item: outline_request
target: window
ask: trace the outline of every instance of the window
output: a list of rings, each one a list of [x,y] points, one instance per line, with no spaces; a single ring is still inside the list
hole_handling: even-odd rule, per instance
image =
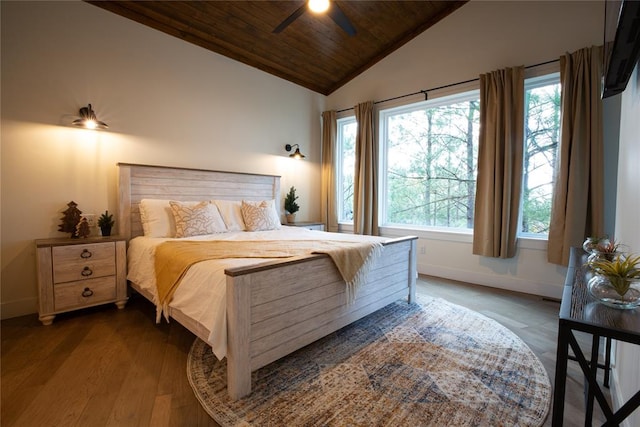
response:
[[[383,178],[381,200],[383,200],[382,218],[385,225],[404,225],[471,229],[473,225],[473,215],[477,169],[477,160],[479,117],[479,91],[467,93],[382,111],[380,117],[382,156],[383,161],[382,172]]]
[[[561,108],[560,101],[561,87],[559,81],[559,74],[555,73],[551,75],[525,80],[525,143],[522,193],[520,215],[520,234],[524,236],[546,236],[548,233],[551,214],[551,207],[556,164],[560,135],[560,116]]]
[[[479,122],[479,91],[477,90],[380,111],[379,117],[381,157],[381,181],[380,185],[381,225],[420,228],[440,228],[470,232],[473,227],[477,169]],[[519,235],[527,237],[546,237],[549,227],[555,170],[560,134],[560,93],[559,73],[525,79],[525,111],[523,177]],[[339,222],[353,222],[353,194],[356,124],[354,116],[338,120],[338,194]]]
[[[355,157],[355,143],[357,128],[357,124],[354,116],[337,120],[337,127],[338,163],[337,161],[338,208],[339,222],[348,223],[353,223],[353,217]]]

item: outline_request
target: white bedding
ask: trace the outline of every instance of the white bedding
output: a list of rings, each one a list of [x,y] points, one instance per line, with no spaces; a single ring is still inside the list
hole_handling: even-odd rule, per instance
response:
[[[214,353],[220,360],[226,356],[227,348],[226,303],[226,277],[223,271],[228,268],[264,263],[269,259],[241,258],[213,260],[197,263],[189,269],[175,293],[169,306],[180,311],[203,326],[209,332],[208,341]],[[128,279],[154,296],[154,302],[157,306],[154,261],[155,247],[163,242],[173,240],[312,240],[375,241],[383,242],[389,239],[379,237],[323,232],[297,227],[284,226],[277,230],[249,232],[238,231],[180,239],[143,237],[135,237],[130,241],[127,254],[128,260]]]

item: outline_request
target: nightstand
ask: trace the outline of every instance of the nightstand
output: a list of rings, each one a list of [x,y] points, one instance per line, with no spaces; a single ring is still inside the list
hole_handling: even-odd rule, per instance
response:
[[[107,303],[114,302],[120,310],[125,307],[127,299],[126,262],[126,239],[117,237],[63,238],[39,239],[35,241],[36,249],[37,272],[39,295],[39,320],[45,325],[51,325],[56,314]]]
[[[293,223],[288,223],[284,225],[290,226],[301,227],[306,228],[310,230],[315,230],[324,231],[324,224],[320,222],[297,222]]]

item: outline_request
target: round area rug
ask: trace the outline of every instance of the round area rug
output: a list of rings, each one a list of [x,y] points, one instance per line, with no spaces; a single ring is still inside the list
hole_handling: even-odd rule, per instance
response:
[[[497,322],[471,310],[449,303],[442,299],[421,298],[418,305],[398,301],[282,359],[260,369],[252,374],[252,393],[239,401],[230,401],[226,392],[226,361],[218,361],[207,344],[197,338],[188,356],[187,374],[195,395],[206,410],[221,426],[541,426],[547,416],[551,395],[550,383],[543,365],[522,340]]]

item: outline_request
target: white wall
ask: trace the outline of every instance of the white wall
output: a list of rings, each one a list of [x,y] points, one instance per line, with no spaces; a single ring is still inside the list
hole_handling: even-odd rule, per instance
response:
[[[626,243],[634,254],[640,254],[640,225],[638,221],[638,212],[640,212],[640,148],[640,123],[638,119],[640,115],[640,66],[636,65],[634,73],[621,97],[620,144],[618,167],[618,182],[616,220],[616,236]],[[640,346],[618,342],[616,348],[616,363],[615,374],[617,378],[614,397],[618,398],[618,408],[620,403],[627,400],[640,389]],[[625,426],[640,426],[640,409],[636,409],[631,418],[625,421]]]
[[[35,312],[37,308],[34,238],[69,236],[57,231],[66,204],[73,199],[84,213],[100,213],[107,209],[116,212],[116,163],[121,162],[165,165],[282,175],[282,193],[295,184],[300,196],[299,219],[319,220],[319,117],[324,108],[325,97],[270,75],[146,27],[84,2],[74,1],[16,2],[2,0],[1,175],[1,313],[3,318]],[[77,117],[78,109],[91,102],[99,118],[111,127],[105,133],[70,128],[69,123]],[[309,161],[290,160],[283,146],[298,142]]]
[[[483,73],[506,67],[521,65],[529,66],[557,59],[563,54],[585,47],[602,44],[604,5],[599,1],[536,2],[522,1],[486,1],[472,0],[449,16],[328,97],[327,108],[341,110],[367,100],[379,101],[422,90],[474,79]],[[546,263],[546,241],[521,241],[515,258],[506,260],[494,259],[472,255],[471,235],[452,236],[447,234],[430,232],[417,232],[420,239],[418,247],[425,252],[418,255],[418,269],[421,273],[552,297],[560,299],[566,268]],[[417,95],[397,102],[409,103],[423,100],[423,95]],[[402,234],[404,230],[387,230],[385,234]],[[386,107],[392,103],[383,103],[377,107]],[[430,93],[430,98],[436,97],[438,93]]]

